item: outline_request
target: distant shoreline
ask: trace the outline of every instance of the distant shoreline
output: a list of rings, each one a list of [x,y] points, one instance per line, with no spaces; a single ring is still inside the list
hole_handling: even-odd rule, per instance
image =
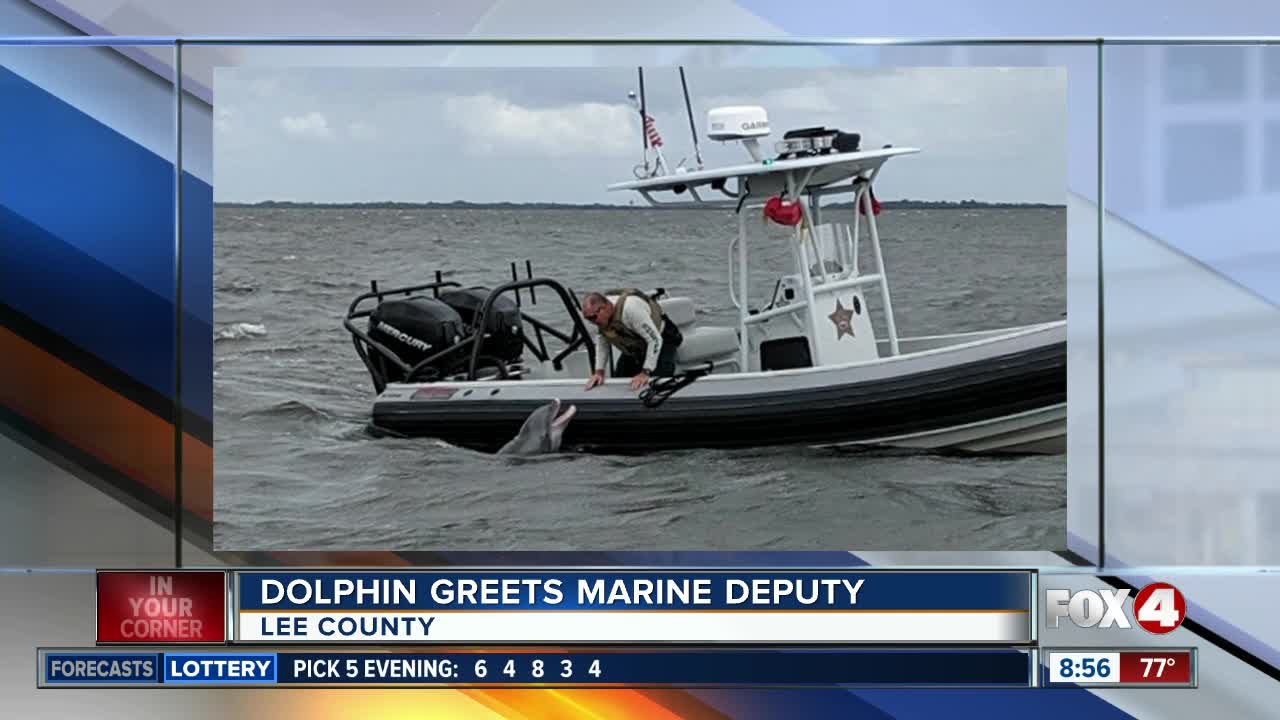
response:
[[[534,203],[479,203],[462,201],[417,203],[411,202],[373,202],[329,203],[282,201],[262,201],[254,203],[228,202],[214,202],[215,208],[239,209],[335,209],[358,210],[561,210],[704,210],[709,208],[695,204],[653,207],[643,204],[626,205],[608,204]],[[884,209],[1065,209],[1067,204],[1027,203],[1004,203],[969,200],[963,201],[933,201],[898,200],[881,202]],[[852,203],[836,203],[825,207],[851,207]]]

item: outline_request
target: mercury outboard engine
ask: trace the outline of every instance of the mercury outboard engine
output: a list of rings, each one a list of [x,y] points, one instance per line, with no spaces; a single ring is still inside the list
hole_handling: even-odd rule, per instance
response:
[[[495,358],[504,363],[514,363],[522,357],[524,341],[520,308],[510,297],[503,295],[496,298],[487,315],[485,326],[480,331],[484,333],[481,343],[480,355]],[[469,329],[474,327],[477,315],[490,294],[490,290],[482,287],[442,291],[439,298],[457,313]]]
[[[370,314],[369,332],[371,337],[391,350],[403,361],[411,366],[456,344],[467,335],[468,325],[453,308],[441,300],[419,296],[410,298],[383,300]],[[435,379],[431,375],[443,375],[453,371],[465,353],[464,348],[434,361],[413,378],[407,378],[403,370],[375,353],[374,360],[382,365],[382,373],[389,382]]]

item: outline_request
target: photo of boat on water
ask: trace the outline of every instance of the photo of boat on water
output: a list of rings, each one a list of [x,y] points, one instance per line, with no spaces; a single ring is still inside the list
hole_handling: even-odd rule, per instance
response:
[[[219,70],[215,90],[215,547],[219,550],[872,550],[1055,550],[1066,546],[1066,74],[1053,68],[737,69],[651,68],[315,68]],[[627,344],[644,324],[662,335],[663,354]]]

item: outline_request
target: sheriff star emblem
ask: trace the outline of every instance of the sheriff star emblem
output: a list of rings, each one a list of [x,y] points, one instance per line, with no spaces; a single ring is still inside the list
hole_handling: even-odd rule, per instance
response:
[[[836,302],[835,311],[828,316],[835,326],[837,333],[837,341],[846,335],[853,336],[852,322],[853,311],[844,307],[837,298]]]

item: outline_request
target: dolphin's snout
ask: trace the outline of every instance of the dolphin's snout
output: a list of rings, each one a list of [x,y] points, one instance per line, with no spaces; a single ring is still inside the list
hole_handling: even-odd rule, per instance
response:
[[[552,423],[555,427],[562,427],[566,426],[576,413],[576,405],[569,405],[564,411],[557,414]],[[557,401],[557,411],[559,411],[559,401]]]
[[[553,398],[530,414],[514,438],[507,442],[497,453],[507,455],[529,455],[559,451],[561,439],[569,422],[576,413],[576,406],[565,407],[560,400]]]

